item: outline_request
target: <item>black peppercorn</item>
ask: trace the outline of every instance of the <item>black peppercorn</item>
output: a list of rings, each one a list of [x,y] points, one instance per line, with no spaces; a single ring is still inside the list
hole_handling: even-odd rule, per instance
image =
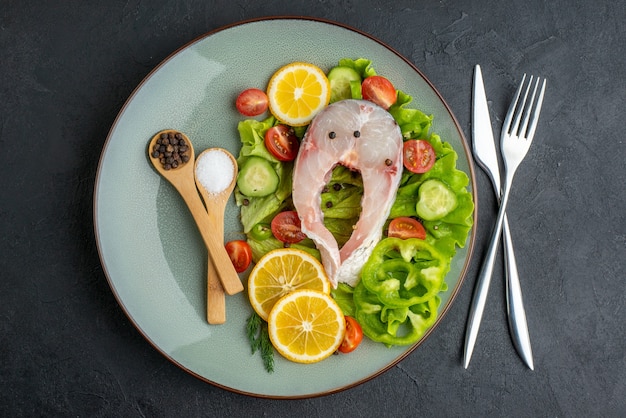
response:
[[[330,139],[335,139],[336,137],[336,133],[333,131],[331,131],[328,136],[329,136]]]
[[[153,147],[150,153],[151,158],[158,159],[163,168],[167,170],[179,167],[191,159],[190,152],[190,148],[186,143],[181,133],[177,132],[162,132],[156,139]]]

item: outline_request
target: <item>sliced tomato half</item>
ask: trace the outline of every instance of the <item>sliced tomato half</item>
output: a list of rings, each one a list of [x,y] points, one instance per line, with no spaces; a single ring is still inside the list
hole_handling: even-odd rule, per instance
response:
[[[306,235],[302,232],[300,219],[295,211],[285,211],[277,214],[271,222],[271,227],[272,233],[279,241],[286,243],[296,243],[301,241],[306,238]]]
[[[381,76],[376,75],[365,78],[362,84],[362,95],[363,99],[371,101],[385,109],[387,109],[397,101],[397,94],[394,86],[389,80]]]
[[[360,325],[355,318],[349,316],[345,316],[346,324],[346,330],[345,335],[343,341],[338,349],[342,353],[349,353],[355,350],[360,344],[363,338],[363,333],[362,329]]]
[[[424,173],[430,170],[436,162],[436,154],[431,144],[427,141],[422,139],[418,140],[412,139],[404,142],[403,149],[403,164],[408,170],[414,173]]]
[[[413,238],[426,239],[426,231],[423,225],[416,219],[408,217],[398,217],[391,221],[388,228],[388,237],[395,237],[403,239]]]
[[[266,132],[264,140],[265,145],[269,152],[280,161],[291,161],[296,158],[299,148],[299,141],[293,129],[285,125],[280,124],[272,127]]]
[[[249,266],[252,260],[252,253],[250,245],[246,241],[240,240],[234,240],[226,243],[225,247],[228,254],[237,272],[240,273],[246,270]]]

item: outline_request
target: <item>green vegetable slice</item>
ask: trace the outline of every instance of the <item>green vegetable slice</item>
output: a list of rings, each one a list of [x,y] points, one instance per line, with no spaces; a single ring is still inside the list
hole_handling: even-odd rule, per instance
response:
[[[276,172],[268,160],[260,157],[253,156],[248,159],[243,166],[240,171],[237,178],[237,185],[242,194],[252,197],[259,197],[266,196],[274,192],[278,188],[279,178]]]
[[[250,234],[251,238],[258,241],[262,241],[272,237],[271,227],[269,223],[258,223],[250,230]]]
[[[385,306],[394,308],[411,306],[428,300],[440,292],[445,276],[449,269],[448,258],[426,241],[415,238],[403,239],[391,237],[382,240],[377,244],[372,254],[362,269],[361,282],[369,291],[375,293],[380,300]]]
[[[351,98],[354,99],[362,99],[362,85],[360,81],[351,81],[350,84]]]
[[[327,76],[330,84],[331,92],[330,103],[338,101],[352,98],[351,86],[352,82],[361,83],[361,77],[355,69],[345,66],[336,66],[330,70]]]
[[[356,318],[361,325],[366,336],[374,341],[381,342],[387,345],[409,345],[419,340],[436,319],[440,299],[438,295],[445,286],[444,278],[449,269],[448,257],[426,241],[414,238],[404,240],[399,238],[386,238],[379,242],[363,268],[361,279],[354,290],[354,308]]]
[[[401,346],[410,345],[418,341],[434,323],[437,317],[437,310],[441,300],[437,295],[425,302],[407,307],[393,308],[382,303],[376,294],[370,291],[360,282],[354,290],[355,316],[366,336],[376,342],[380,342],[390,346]]]
[[[431,221],[441,219],[456,208],[457,204],[456,195],[446,184],[439,180],[435,179],[429,179],[422,183],[418,191],[418,200],[416,206],[416,213],[422,219]]]

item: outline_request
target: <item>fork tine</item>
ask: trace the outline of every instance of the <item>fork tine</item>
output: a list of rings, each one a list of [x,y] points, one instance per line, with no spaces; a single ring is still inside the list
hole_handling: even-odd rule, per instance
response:
[[[520,96],[523,85],[526,78],[526,74],[524,74],[515,94],[515,98],[512,102],[506,114],[505,119],[503,123],[503,131],[507,133],[511,133],[511,124],[512,118],[515,112],[514,111],[517,106],[518,101]]]
[[[544,78],[540,92],[532,116],[532,120],[527,134],[527,138],[530,142],[533,139],[538,122],[539,116],[541,111],[544,94],[546,86],[546,79]],[[538,84],[539,80],[538,78],[537,82]]]
[[[533,76],[531,75],[528,83],[526,87],[522,101],[519,105],[515,110],[515,116],[514,120],[513,127],[509,133],[515,136],[519,136],[521,132],[523,132],[524,128],[520,129],[520,121],[527,107],[526,102],[527,104],[527,99],[530,88],[533,80]],[[524,78],[520,84],[520,89],[523,85]]]
[[[531,114],[533,110],[533,106],[539,83],[539,77],[537,77],[531,96],[530,101],[526,102],[527,96],[532,84],[533,80],[532,74],[526,91],[525,99],[521,109],[520,108],[520,113],[523,113],[523,120],[520,128],[517,134],[521,137],[526,137],[527,128]]]

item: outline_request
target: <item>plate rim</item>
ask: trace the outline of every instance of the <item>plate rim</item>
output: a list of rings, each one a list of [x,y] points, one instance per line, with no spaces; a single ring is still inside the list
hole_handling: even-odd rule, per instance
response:
[[[453,304],[465,281],[473,255],[477,233],[478,202],[476,198],[478,194],[475,171],[475,164],[469,143],[455,115],[438,90],[419,68],[395,49],[371,34],[341,22],[319,17],[305,16],[276,15],[241,20],[215,28],[196,37],[172,51],[147,73],[132,91],[119,110],[108,132],[98,160],[93,191],[92,208],[95,239],[100,263],[109,286],[119,306],[132,325],[149,344],[174,365],[200,380],[222,389],[239,394],[258,398],[273,399],[305,399],[326,396],[353,388],[376,378],[398,364],[420,346],[441,323]],[[459,280],[451,292],[448,303],[444,306],[435,322],[416,343],[409,347],[393,361],[381,369],[350,384],[318,392],[301,395],[271,395],[251,392],[222,384],[200,374],[184,366],[161,348],[157,344],[140,326],[132,316],[117,291],[105,263],[98,225],[98,197],[104,159],[116,128],[129,105],[148,80],[178,53],[211,36],[229,29],[254,23],[278,21],[281,20],[296,20],[331,25],[351,31],[377,43],[391,52],[418,73],[435,94],[449,115],[459,135],[468,163],[470,190],[474,200],[473,224],[465,246],[467,255],[459,274]]]

